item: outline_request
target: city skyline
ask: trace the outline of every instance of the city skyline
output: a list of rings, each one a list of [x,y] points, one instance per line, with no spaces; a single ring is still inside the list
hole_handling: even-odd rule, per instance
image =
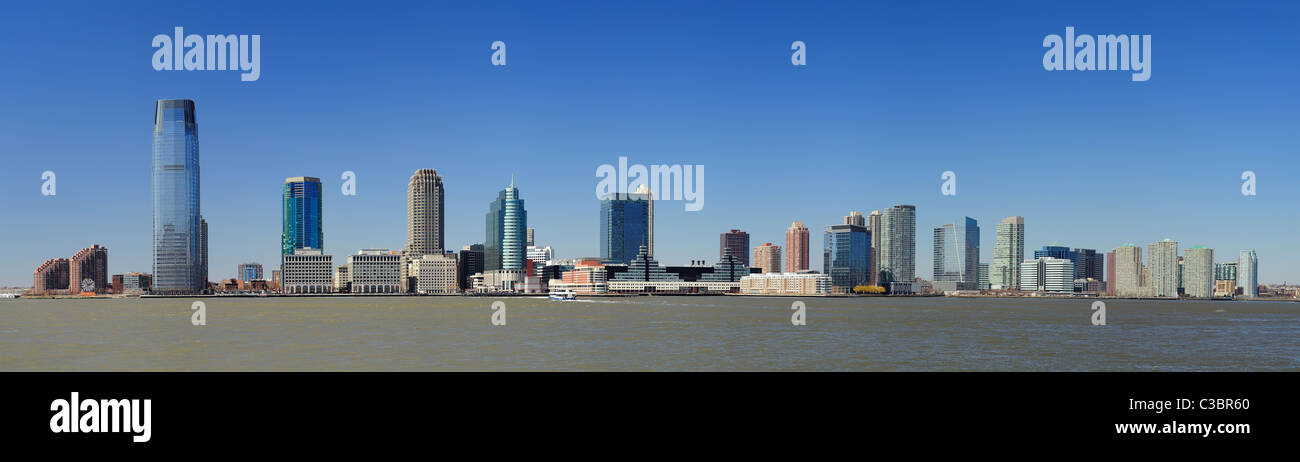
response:
[[[406,178],[416,169],[435,168],[447,179],[446,248],[481,242],[483,205],[512,171],[528,189],[530,224],[561,259],[599,255],[593,189],[595,167],[623,153],[647,162],[707,165],[708,206],[696,213],[665,206],[658,211],[655,259],[673,264],[702,259],[715,263],[714,234],[741,228],[756,242],[779,243],[792,220],[819,231],[852,210],[883,210],[900,202],[917,206],[916,229],[929,230],[958,215],[992,224],[1011,214],[1027,217],[1024,245],[1031,250],[1056,242],[1105,252],[1127,242],[1151,243],[1166,238],[1214,249],[1219,263],[1248,248],[1258,253],[1260,284],[1300,280],[1300,252],[1294,244],[1300,186],[1283,175],[1295,169],[1295,62],[1271,59],[1253,43],[1296,41],[1275,11],[1211,6],[1196,15],[1151,14],[1153,6],[1114,3],[1135,12],[1117,16],[1078,6],[1025,7],[1010,15],[952,4],[970,23],[948,24],[883,4],[828,10],[780,9],[677,17],[671,8],[606,6],[600,21],[578,16],[569,30],[539,35],[527,31],[558,17],[544,7],[522,6],[533,15],[498,15],[489,7],[452,8],[441,16],[416,5],[398,19],[397,28],[430,31],[417,41],[405,32],[379,32],[397,44],[352,69],[335,70],[326,56],[369,57],[369,46],[316,32],[327,26],[372,33],[372,14],[360,9],[349,17],[271,6],[258,19],[219,12],[187,25],[194,30],[244,30],[264,35],[264,70],[258,82],[242,83],[219,73],[155,72],[146,65],[149,38],[186,17],[180,5],[122,6],[132,18],[117,25],[80,17],[62,18],[53,6],[19,5],[0,32],[11,44],[53,35],[56,40],[0,50],[0,58],[25,71],[5,76],[3,87],[17,90],[0,122],[0,142],[12,153],[0,178],[0,213],[19,224],[0,231],[6,257],[0,285],[31,286],[33,267],[95,241],[112,250],[109,273],[151,272],[149,230],[149,188],[140,119],[153,100],[180,96],[197,102],[203,113],[203,216],[211,225],[209,280],[226,279],[240,262],[276,263],[281,205],[267,198],[287,176],[319,176],[328,208],[324,220],[335,256],[366,248],[404,247]],[[1154,34],[1161,68],[1141,85],[1107,75],[1047,73],[1038,66],[1042,36],[1070,25]],[[900,27],[921,31],[917,45],[931,53],[877,47]],[[499,39],[511,44],[511,65],[498,69],[487,64],[487,44]],[[1049,174],[1050,160],[1083,159],[1092,170],[1080,176]],[[45,66],[49,56],[98,65],[97,78],[88,80],[80,70]],[[915,234],[916,267],[931,268],[931,232]],[[788,43],[797,39],[809,44],[809,66],[791,69]],[[1226,33],[1216,46],[1203,46],[1204,14]],[[1239,194],[1244,170],[1259,172],[1257,197]],[[40,196],[40,173],[58,173],[58,195]],[[958,195],[942,196],[940,173],[957,172]],[[340,194],[342,172],[356,172],[357,196]],[[909,73],[863,72],[880,63],[906,63]],[[593,36],[606,37],[581,54],[564,45]],[[986,37],[979,50],[946,46],[968,36]],[[47,109],[49,102],[78,104],[73,117]],[[772,169],[796,154],[822,161]],[[727,50],[701,50],[698,44],[721,39]],[[754,180],[784,181],[785,187],[756,188]],[[984,232],[979,247],[993,249],[995,233]],[[72,45],[99,36],[94,51]],[[822,240],[813,238],[808,255],[820,255]],[[284,118],[275,107],[295,107],[294,117]],[[394,58],[437,55],[438,62]],[[77,124],[78,136],[63,136],[69,123]],[[54,32],[32,24],[62,24]],[[373,75],[393,76],[374,86]]]

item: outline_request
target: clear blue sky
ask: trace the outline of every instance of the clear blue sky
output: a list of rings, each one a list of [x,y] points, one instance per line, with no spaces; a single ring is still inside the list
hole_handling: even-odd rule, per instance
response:
[[[325,247],[337,260],[364,247],[402,248],[405,240],[405,186],[414,169],[437,168],[446,182],[447,246],[481,242],[487,205],[514,173],[540,244],[553,246],[560,258],[597,255],[596,167],[625,155],[633,162],[706,165],[705,210],[685,213],[681,201],[657,204],[659,259],[672,264],[717,257],[718,234],[734,227],[751,232],[753,244],[781,243],[789,222],[800,219],[812,229],[813,267],[820,270],[821,231],[854,209],[865,213],[901,202],[918,206],[918,275],[930,277],[932,228],[968,215],[982,225],[982,260],[991,262],[996,222],[1007,215],[1025,216],[1027,250],[1051,243],[1102,250],[1168,238],[1216,249],[1216,261],[1235,261],[1238,249],[1258,250],[1261,282],[1300,281],[1298,150],[1300,8],[1294,2],[662,2],[545,2],[481,5],[476,2],[219,2],[16,3],[0,17],[0,256],[0,285],[29,286],[35,266],[97,242],[110,248],[110,272],[150,271],[150,158],[153,103],[162,97],[194,99],[201,143],[202,210],[211,227],[211,280],[234,277],[237,264],[255,260],[272,270],[278,259],[281,184],[287,176],[320,176],[324,182]],[[261,80],[244,84],[234,72],[156,72],[151,67],[151,38],[179,26],[198,34],[261,34]],[[1067,25],[1089,34],[1152,34],[1153,60],[1150,82],[1131,82],[1127,72],[1047,72],[1041,67],[1044,35],[1063,34]],[[1243,169],[1258,172],[1258,196],[1239,193]],[[808,43],[808,66],[790,65],[791,41]],[[492,41],[508,43],[508,66],[490,66]],[[940,195],[940,173],[958,173],[958,196]],[[340,174],[357,172],[358,196],[341,196]],[[41,171],[57,173],[57,196],[41,196]]]

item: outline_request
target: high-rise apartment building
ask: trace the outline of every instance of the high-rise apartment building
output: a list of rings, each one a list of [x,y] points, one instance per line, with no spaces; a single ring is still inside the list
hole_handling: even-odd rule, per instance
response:
[[[753,254],[753,267],[762,269],[762,273],[782,273],[782,268],[781,264],[782,258],[782,250],[781,246],[773,245],[769,242],[762,245],[754,247]]]
[[[915,254],[916,250],[915,205],[896,205],[883,212],[881,220],[883,230],[880,242],[880,254],[879,263],[881,276],[880,281],[892,292],[897,292],[898,287],[891,287],[892,284],[912,284],[915,280]]]
[[[1258,260],[1254,250],[1240,250],[1237,263],[1237,279],[1238,285],[1241,289],[1243,298],[1257,298],[1259,295],[1258,288],[1259,284],[1258,277]]]
[[[809,230],[801,221],[794,221],[786,231],[786,241],[784,249],[785,255],[785,270],[791,272],[796,272],[809,269]]]
[[[1151,289],[1154,297],[1178,297],[1178,275],[1179,267],[1177,242],[1170,239],[1165,239],[1147,246],[1150,262],[1150,279],[1147,284]]]
[[[866,219],[866,226],[871,234],[871,247],[870,251],[871,255],[869,266],[869,273],[870,284],[878,286],[881,285],[879,278],[880,274],[880,251],[881,235],[883,234],[882,219],[882,211],[876,210],[870,213]]]
[[[1200,246],[1195,246],[1184,250],[1184,292],[1186,296],[1197,298],[1211,298],[1214,292],[1213,255],[1213,250]]]
[[[152,292],[166,294],[192,294],[201,292],[206,286],[206,270],[203,258],[200,198],[199,144],[194,102],[190,100],[157,100],[153,133],[151,179],[153,220],[152,231],[153,274]]]
[[[1115,288],[1115,295],[1123,297],[1137,297],[1145,295],[1144,267],[1141,247],[1131,244],[1125,244],[1113,250],[1115,262],[1115,278],[1110,282]]]
[[[108,250],[96,243],[90,247],[81,249],[69,259],[69,290],[75,292],[107,293],[110,288],[110,283],[108,271]]]
[[[70,269],[69,260],[65,258],[48,259],[34,270],[34,284],[32,292],[33,295],[44,295],[60,293],[64,293],[70,289]]]
[[[866,226],[866,222],[865,218],[861,212],[857,211],[851,211],[849,215],[845,216],[843,220],[843,224],[848,224],[865,227]]]
[[[1020,277],[1020,265],[1025,260],[1024,249],[1024,218],[1020,216],[1012,216],[1003,219],[996,227],[996,238],[992,266],[990,270],[990,285],[993,290],[1018,290]]]

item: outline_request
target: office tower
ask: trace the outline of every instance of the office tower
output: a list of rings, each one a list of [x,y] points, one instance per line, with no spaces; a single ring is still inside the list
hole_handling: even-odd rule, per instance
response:
[[[414,291],[421,294],[451,294],[459,292],[458,264],[455,254],[426,254],[412,261],[411,274],[418,280]]]
[[[152,292],[163,294],[193,294],[202,291],[206,284],[202,258],[201,235],[199,146],[194,103],[189,100],[157,100],[153,133],[151,179],[153,220],[152,227],[152,263],[153,269]]]
[[[750,266],[749,257],[750,239],[749,234],[737,229],[731,229],[728,233],[720,233],[719,260],[729,253],[742,262],[746,266]]]
[[[1033,253],[1033,258],[1047,257],[1070,260],[1073,263],[1076,259],[1076,255],[1071,251],[1069,247],[1052,245],[1053,246],[1044,246],[1039,250],[1035,250]]]
[[[782,273],[781,262],[781,256],[782,250],[781,246],[775,246],[770,243],[764,243],[763,245],[754,247],[753,256],[753,267],[757,268],[761,268],[763,273]]]
[[[264,279],[263,266],[258,263],[247,263],[238,265],[238,271],[237,273],[239,280],[246,283],[255,280],[260,280]]]
[[[486,216],[486,240],[484,246],[484,271],[524,269],[527,216],[524,200],[520,198],[512,175],[511,184],[500,192],[497,199],[490,204],[490,210]]]
[[[794,221],[786,231],[786,241],[784,250],[786,255],[785,260],[785,270],[789,272],[796,272],[809,269],[809,230],[801,221]]]
[[[989,290],[991,287],[989,276],[990,265],[985,263],[980,263],[978,266],[978,273],[977,290]]]
[[[351,293],[397,293],[401,290],[402,264],[402,257],[398,252],[385,249],[363,249],[354,254],[348,255],[347,260]]]
[[[615,263],[626,264],[635,259],[641,246],[646,246],[648,252],[652,233],[650,218],[651,202],[648,194],[623,194],[611,193],[600,201],[600,253],[601,261],[607,264]]]
[[[713,271],[704,273],[700,277],[699,281],[704,282],[733,282],[738,283],[740,279],[751,274],[749,267],[733,254],[728,251],[713,266]]]
[[[535,228],[529,227],[526,232],[526,246],[535,246]]]
[[[653,258],[648,252],[648,248],[644,247],[638,249],[638,255],[628,265],[627,271],[621,272],[615,274],[613,280],[621,281],[660,282],[680,282],[681,280],[676,274],[670,273]],[[731,262],[735,259],[729,259]]]
[[[444,188],[442,180],[435,169],[419,169],[410,177],[407,190],[407,216],[408,220],[406,254],[411,258],[418,258],[424,255],[442,255],[444,251]]]
[[[331,293],[333,287],[334,271],[332,255],[323,254],[322,249],[312,248],[293,249],[292,254],[282,256],[282,263],[280,273],[282,292],[290,294],[302,294]]]
[[[458,262],[458,277],[461,290],[467,290],[472,288],[470,277],[476,274],[480,274],[484,272],[484,244],[465,245],[460,252]]]
[[[1178,269],[1178,253],[1177,242],[1170,239],[1165,239],[1147,246],[1150,262],[1150,279],[1147,285],[1152,289],[1154,297],[1177,297]]]
[[[881,220],[883,230],[880,245],[880,256],[879,261],[882,284],[902,283],[909,284],[915,282],[915,205],[896,205],[883,212]],[[891,292],[895,289],[887,287]]]
[[[70,263],[68,259],[62,258],[50,259],[41,264],[34,272],[34,284],[32,293],[35,295],[43,295],[57,293],[69,290],[70,286]]]
[[[1031,260],[1025,260],[1021,266],[1021,273],[1020,290],[1056,293],[1072,293],[1074,289],[1074,263],[1067,259],[1048,257],[1038,257]]]
[[[953,223],[934,228],[933,259],[934,286],[937,291],[975,290],[978,284],[979,232],[978,222],[968,216]]]
[[[992,267],[990,271],[990,284],[992,289],[999,290],[1014,290],[1019,287],[1020,273],[1020,265],[1025,260],[1024,251],[1024,218],[1020,216],[1010,216],[1002,220],[996,227],[996,236]]]
[[[1115,288],[1115,295],[1123,297],[1135,297],[1145,295],[1143,289],[1146,285],[1143,276],[1142,248],[1132,244],[1126,244],[1114,249],[1115,259],[1115,278],[1112,282]]]
[[[1254,250],[1240,250],[1237,265],[1237,277],[1238,285],[1242,290],[1242,296],[1246,298],[1256,298],[1259,296],[1258,289],[1259,284],[1258,279],[1258,260]]]
[[[849,215],[845,216],[843,222],[844,224],[848,224],[865,227],[866,223],[865,217],[863,216],[861,212],[855,211],[851,211]]]
[[[1112,250],[1112,251],[1106,253],[1105,260],[1106,270],[1105,287],[1104,294],[1108,296],[1116,296],[1116,274],[1117,274],[1115,261],[1116,257],[1116,252]]]
[[[864,226],[841,224],[826,227],[824,235],[823,260],[823,272],[831,277],[832,290],[837,293],[851,292],[857,285],[866,285],[870,283],[869,271],[871,235],[868,229]]]
[[[536,267],[542,267],[544,266],[554,259],[554,252],[551,246],[544,246],[540,247],[536,246],[528,246],[526,249],[526,259],[532,261]]]
[[[870,213],[866,220],[866,226],[871,234],[871,256],[869,266],[869,277],[871,285],[880,285],[879,277],[880,273],[880,246],[882,231],[882,211],[876,210]]]
[[[312,177],[292,177],[286,179],[283,186],[282,225],[282,255],[291,255],[295,249],[323,249],[322,202],[322,187],[319,179]]]
[[[1200,246],[1194,246],[1184,251],[1184,292],[1188,297],[1201,298],[1209,298],[1213,296],[1214,289],[1213,268],[1213,250]]]
[[[1105,280],[1105,253],[1100,254],[1094,249],[1087,249],[1075,248],[1070,251],[1074,258],[1076,279],[1093,279],[1099,281]]]
[[[107,293],[110,288],[108,269],[108,254],[107,249],[95,243],[92,247],[80,249],[69,261],[69,288],[72,293],[82,292]]]

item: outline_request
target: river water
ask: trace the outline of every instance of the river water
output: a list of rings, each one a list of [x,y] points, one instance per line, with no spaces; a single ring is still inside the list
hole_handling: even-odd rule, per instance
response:
[[[607,370],[974,371],[1203,371],[1300,371],[1300,302],[1161,301],[1105,300],[1107,326],[1092,325],[1092,300],[961,298],[774,298],[717,296],[604,298],[558,303],[540,298],[504,297],[504,325],[493,325],[493,297],[382,297],[0,300],[0,370],[113,371],[225,371],[484,370],[493,371]],[[196,299],[205,304],[206,326],[193,326],[191,306]],[[806,325],[791,325],[794,301],[806,304]]]

